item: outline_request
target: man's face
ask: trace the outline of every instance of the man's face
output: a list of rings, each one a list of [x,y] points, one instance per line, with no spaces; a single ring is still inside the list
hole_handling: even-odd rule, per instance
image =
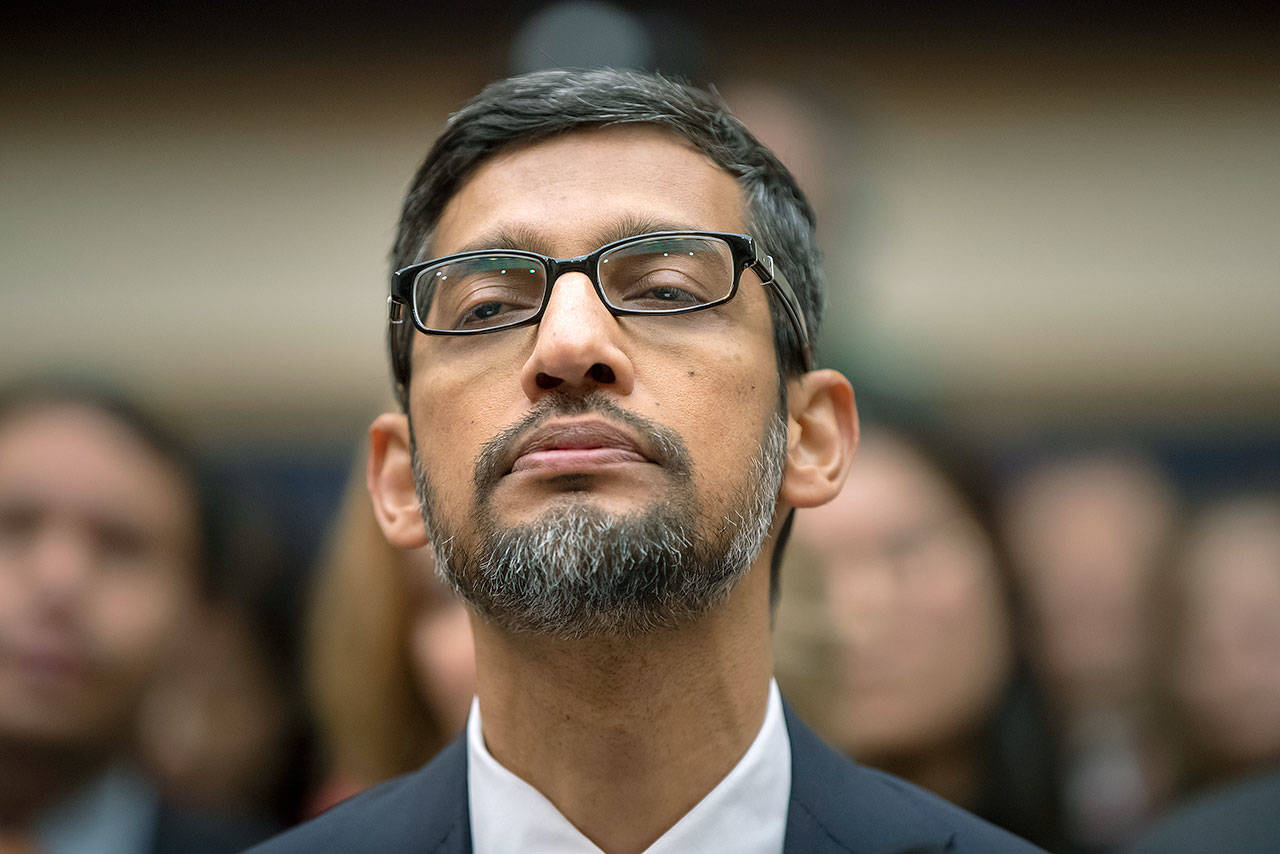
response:
[[[1150,610],[1146,590],[1173,522],[1173,504],[1166,485],[1142,464],[1122,458],[1088,457],[1064,461],[1030,473],[1012,494],[1006,522],[1009,542],[1030,605],[1032,651],[1052,690],[1078,704],[1107,706],[1132,699],[1142,684]]]
[[[410,406],[422,480],[426,483],[437,548],[475,554],[492,545],[492,534],[577,519],[608,527],[622,520],[643,526],[664,512],[662,526],[681,519],[697,540],[722,541],[740,527],[745,504],[756,503],[763,468],[778,469],[786,428],[777,426],[778,385],[767,296],[752,272],[747,272],[735,299],[716,308],[676,317],[612,317],[585,275],[567,274],[557,281],[545,314],[539,325],[467,337],[415,336]],[[681,139],[654,127],[632,126],[575,132],[500,153],[479,167],[446,206],[430,246],[432,257],[514,241],[522,248],[562,258],[584,254],[616,238],[647,231],[677,229],[745,232],[743,196],[735,179]],[[778,473],[767,474],[766,527],[772,516]],[[773,434],[774,460],[762,465],[762,441]]]
[[[69,404],[52,404],[16,414],[0,427],[0,739],[31,740],[66,746],[100,747],[124,732],[193,592],[194,514],[192,497],[182,477],[115,420],[92,409]]]

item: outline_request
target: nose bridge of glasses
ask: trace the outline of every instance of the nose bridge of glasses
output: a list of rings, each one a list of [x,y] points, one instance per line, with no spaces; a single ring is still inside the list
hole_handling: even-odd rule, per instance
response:
[[[585,274],[594,281],[598,259],[598,252],[587,255],[563,259],[547,258],[548,274],[549,281],[554,282],[567,273],[578,272]]]
[[[599,252],[587,255],[564,259],[546,258],[547,267],[546,298],[548,305],[554,295],[555,289],[562,277],[571,273],[581,273],[588,280],[598,300],[602,297],[597,269]]]
[[[533,363],[537,363],[539,374],[564,379],[586,376],[601,366],[609,369],[611,377],[620,367],[615,337],[619,331],[616,314],[604,298],[597,281],[594,258],[588,256],[565,260],[548,259],[548,271],[543,308],[538,321]]]

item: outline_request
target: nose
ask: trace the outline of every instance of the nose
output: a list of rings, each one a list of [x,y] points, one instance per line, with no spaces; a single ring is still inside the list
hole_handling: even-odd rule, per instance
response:
[[[49,524],[42,527],[29,547],[29,557],[34,579],[41,598],[50,608],[73,608],[92,578],[94,562],[93,549],[82,531],[72,524]]]
[[[607,388],[623,395],[630,394],[634,384],[634,369],[631,359],[622,347],[622,330],[618,321],[601,301],[588,277],[581,273],[566,273],[555,282],[549,302],[537,328],[534,348],[523,369],[522,386],[530,400],[536,400],[553,389],[583,391]]]

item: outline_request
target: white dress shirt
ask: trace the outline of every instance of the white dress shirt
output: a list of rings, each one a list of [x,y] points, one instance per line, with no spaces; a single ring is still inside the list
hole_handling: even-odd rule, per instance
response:
[[[771,681],[765,718],[758,734],[736,766],[696,805],[647,849],[647,854],[732,851],[747,854],[777,854],[782,851],[790,793],[791,773],[790,745],[776,682]],[[467,726],[468,792],[473,849],[478,854],[503,854],[517,850],[526,854],[600,854],[601,850],[578,830],[539,791],[498,763],[485,747],[478,698],[473,700]]]

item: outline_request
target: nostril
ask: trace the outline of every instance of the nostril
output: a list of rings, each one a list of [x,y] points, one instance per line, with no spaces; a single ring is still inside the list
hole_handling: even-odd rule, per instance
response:
[[[595,381],[604,384],[610,384],[615,382],[616,378],[614,372],[609,366],[602,363],[594,363],[587,374]]]
[[[545,390],[554,388],[563,383],[561,379],[548,374],[544,372],[540,372],[535,376],[535,381],[538,387]]]

